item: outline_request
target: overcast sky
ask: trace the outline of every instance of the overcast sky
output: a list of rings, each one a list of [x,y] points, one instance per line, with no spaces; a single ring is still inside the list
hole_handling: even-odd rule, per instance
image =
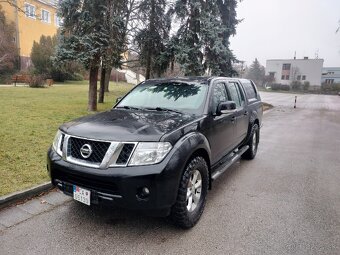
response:
[[[231,40],[231,48],[238,59],[246,61],[248,65],[257,57],[262,65],[265,65],[267,59],[277,59],[293,58],[295,50],[298,59],[307,56],[314,59],[317,52],[320,59],[323,58],[325,67],[340,67],[340,31],[336,34],[335,32],[339,24],[340,16],[340,0],[244,0],[238,5],[237,12],[238,18],[244,20],[237,26],[237,34]]]

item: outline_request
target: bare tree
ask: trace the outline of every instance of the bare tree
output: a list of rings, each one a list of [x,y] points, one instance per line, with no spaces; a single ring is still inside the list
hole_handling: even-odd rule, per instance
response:
[[[0,6],[0,71],[7,69],[12,69],[15,67],[15,63],[17,58],[17,49],[15,43],[13,39],[15,36],[15,27],[14,23],[7,23],[5,15]]]
[[[132,28],[134,27],[133,23],[136,18],[138,7],[138,0],[105,0],[104,2],[107,9],[103,25],[109,36],[109,43],[101,57],[101,76],[98,103],[104,103],[104,98],[105,92],[108,92],[110,77],[112,68],[120,68],[123,63],[122,55],[128,51],[129,39],[131,32]]]
[[[17,0],[0,0],[0,4],[8,4],[12,7],[16,9],[17,9],[17,11],[24,13],[25,13],[25,11],[24,6],[21,6],[19,5]]]

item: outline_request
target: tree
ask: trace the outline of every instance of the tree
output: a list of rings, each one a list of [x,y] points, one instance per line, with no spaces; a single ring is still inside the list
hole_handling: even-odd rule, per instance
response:
[[[42,35],[38,43],[34,41],[31,53],[31,58],[34,68],[34,72],[37,74],[42,75],[46,78],[51,78],[56,81],[61,81],[62,83],[65,79],[72,80],[77,80],[82,79],[82,73],[83,71],[79,63],[75,61],[65,61],[62,63],[56,63],[55,61],[56,49],[58,45],[58,41],[57,36],[50,37]]]
[[[23,8],[18,5],[18,1],[16,0],[0,0],[0,4],[8,4],[12,7],[18,10],[19,11],[24,13],[25,12]]]
[[[101,76],[99,97],[98,102],[103,104],[104,100],[105,91],[108,91],[108,87],[110,75],[111,75],[112,67],[116,68],[120,68],[122,64],[122,58],[123,54],[127,51],[128,46],[128,42],[127,38],[129,30],[130,22],[133,15],[136,10],[136,0],[104,0],[103,3],[106,7],[103,19],[104,21],[103,28],[106,32],[108,36],[108,43],[104,49],[101,58]]]
[[[46,36],[42,35],[40,38],[39,42],[34,41],[31,53],[31,59],[35,69],[37,73],[42,74],[49,76],[51,76],[54,66],[53,68],[53,63],[52,58],[55,54],[55,50],[57,45],[57,40],[56,36],[50,37],[52,36]]]
[[[203,0],[177,0],[174,11],[180,20],[180,26],[176,36],[173,41],[173,45],[175,45],[175,51],[176,59],[180,64],[186,75],[202,75],[207,72],[213,75],[221,75],[230,76],[235,73],[231,65],[235,58],[232,52],[229,48],[229,38],[236,33],[236,25],[240,22],[236,18],[236,14],[237,0],[219,0],[215,1]]]
[[[60,15],[63,19],[63,25],[61,28],[60,42],[57,52],[57,59],[61,62],[67,60],[75,60],[79,61],[88,69],[90,74],[89,85],[88,108],[89,111],[97,111],[97,84],[99,67],[101,62],[101,57],[109,45],[109,36],[103,25],[105,21],[105,15],[108,10],[101,0],[85,0],[81,1],[77,0],[65,0],[60,3]]]
[[[15,43],[16,42],[12,39],[15,38],[15,27],[14,23],[8,23],[5,16],[4,11],[3,13],[2,8],[0,5],[0,75],[15,70],[17,66],[18,55],[18,51]]]
[[[139,6],[139,11],[141,20],[144,25],[142,29],[137,34],[135,40],[139,54],[139,62],[145,69],[145,75],[146,79],[150,79],[152,77],[158,77],[167,70],[170,62],[169,56],[167,53],[167,44],[169,40],[169,35],[171,27],[171,13],[165,13],[167,4],[167,0],[142,0]]]
[[[262,85],[265,80],[265,69],[259,62],[257,58],[255,58],[254,62],[251,64],[246,75],[246,78],[249,79],[253,80],[256,84]]]

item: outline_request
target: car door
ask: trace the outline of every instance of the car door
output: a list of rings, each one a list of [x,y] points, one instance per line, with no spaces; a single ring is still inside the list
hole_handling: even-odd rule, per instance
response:
[[[248,131],[249,121],[249,112],[247,111],[245,97],[245,96],[242,89],[241,91],[240,85],[236,82],[228,82],[227,87],[228,95],[230,100],[235,102],[237,108],[235,114],[236,123],[235,128],[235,146],[239,145],[244,139],[246,136]]]
[[[229,114],[216,115],[216,110],[219,103],[228,101],[228,95],[226,89],[226,82],[218,82],[213,85],[210,101],[210,119],[207,137],[211,146],[212,164],[214,164],[219,161],[222,157],[231,151],[233,146],[235,143],[235,116],[233,113]]]

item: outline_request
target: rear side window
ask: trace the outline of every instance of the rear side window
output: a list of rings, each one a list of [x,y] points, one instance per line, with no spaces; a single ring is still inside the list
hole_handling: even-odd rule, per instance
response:
[[[227,84],[227,86],[229,94],[230,100],[235,102],[237,107],[238,108],[242,106],[243,106],[244,102],[243,98],[239,90],[239,88],[236,83],[231,82]]]
[[[256,99],[257,97],[256,89],[255,89],[254,85],[250,82],[242,82],[242,84],[244,88],[248,99]]]

